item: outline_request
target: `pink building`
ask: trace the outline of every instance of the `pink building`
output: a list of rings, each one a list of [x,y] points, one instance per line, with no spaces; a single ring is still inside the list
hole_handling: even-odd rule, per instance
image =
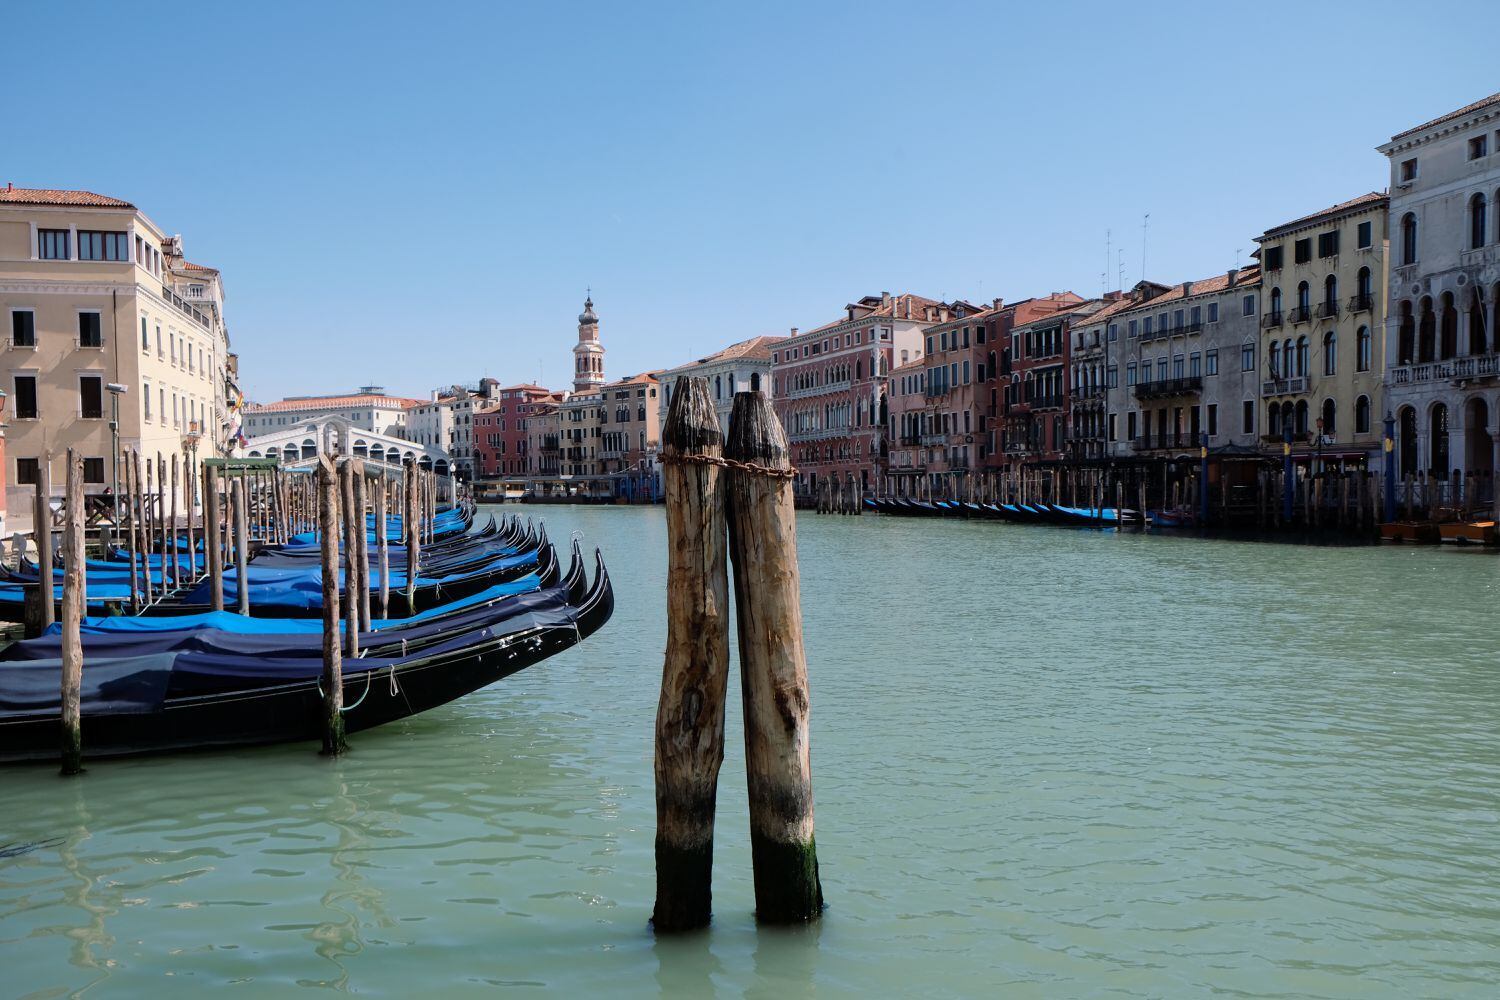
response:
[[[533,384],[520,384],[499,390],[493,399],[483,405],[474,416],[475,429],[474,444],[477,475],[481,478],[524,477],[528,474],[529,421],[542,401],[552,396],[551,391]]]
[[[922,330],[946,318],[944,304],[917,295],[885,293],[864,297],[846,306],[844,316],[803,334],[795,330],[772,351],[772,398],[790,443],[793,463],[798,469],[797,491],[812,494],[827,477],[853,475],[865,490],[873,490],[886,469],[887,385],[891,368],[909,363],[922,354]]]

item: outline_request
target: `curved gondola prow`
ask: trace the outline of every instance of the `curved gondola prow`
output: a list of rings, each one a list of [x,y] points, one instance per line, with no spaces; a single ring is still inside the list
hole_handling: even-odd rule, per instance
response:
[[[576,536],[572,540],[569,570],[561,583],[569,589],[569,603],[576,605],[581,601],[588,591],[588,579],[579,541]]]
[[[535,572],[543,588],[557,586],[561,577],[554,547],[550,545],[538,551],[538,563]]]
[[[587,594],[577,604],[579,615],[576,621],[581,638],[587,637],[600,629],[611,618],[614,607],[612,586],[602,552],[595,548],[596,568],[594,580]]]

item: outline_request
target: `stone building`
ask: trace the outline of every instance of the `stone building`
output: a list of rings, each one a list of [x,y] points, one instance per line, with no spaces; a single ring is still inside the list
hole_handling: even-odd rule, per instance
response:
[[[710,355],[660,373],[660,408],[659,421],[663,423],[677,380],[689,376],[706,378],[710,384],[722,431],[727,432],[734,394],[738,391],[764,391],[769,397],[772,392],[772,349],[786,338],[777,336],[757,336],[731,345]]]
[[[1278,455],[1290,425],[1294,461],[1372,466],[1379,452],[1384,395],[1385,286],[1388,200],[1384,192],[1371,192],[1270,229],[1257,238],[1263,280],[1260,349],[1262,442]]]
[[[553,394],[542,386],[526,383],[498,389],[494,398],[483,404],[474,415],[474,449],[476,473],[479,478],[524,481],[529,472],[530,421],[543,401],[548,400]]]
[[[421,404],[419,400],[390,396],[379,386],[365,386],[351,394],[289,397],[271,402],[249,404],[244,408],[243,425],[244,433],[249,440],[327,417],[337,417],[354,428],[400,438],[406,437],[406,421],[408,408]]]
[[[1106,366],[1106,456],[1162,459],[1197,453],[1206,432],[1210,449],[1230,449],[1249,455],[1255,451],[1259,390],[1257,355],[1260,273],[1253,266],[1171,286],[1142,281],[1130,292],[1132,305],[1112,313],[1107,320],[1116,330]]]
[[[1397,463],[1403,474],[1425,472],[1445,479],[1454,473],[1475,473],[1485,494],[1496,466],[1495,418],[1500,409],[1500,367],[1495,334],[1500,322],[1500,210],[1500,93],[1395,135],[1378,149],[1389,158],[1391,239],[1389,299],[1386,321],[1387,411],[1394,417]]]
[[[186,260],[181,236],[170,235],[130,202],[85,191],[6,187],[0,190],[0,316],[5,324],[3,387],[6,393],[9,530],[30,530],[29,496],[48,453],[54,494],[63,492],[63,455],[69,446],[82,455],[87,493],[96,494],[120,484],[118,458],[127,448],[148,455],[195,450],[200,458],[226,454],[232,443],[230,412],[234,367],[224,315],[224,285],[218,269]]]

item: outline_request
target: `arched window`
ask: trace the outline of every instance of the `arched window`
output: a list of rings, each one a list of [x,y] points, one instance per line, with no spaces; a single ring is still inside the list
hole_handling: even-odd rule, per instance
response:
[[[1415,263],[1417,259],[1417,222],[1414,213],[1408,213],[1402,217],[1400,228],[1401,264],[1406,265]]]
[[[1418,467],[1418,435],[1415,409],[1409,406],[1401,409],[1398,415],[1398,443],[1399,467],[1402,475],[1414,475]]]
[[[1355,406],[1355,435],[1369,434],[1371,430],[1371,409],[1369,397],[1362,395],[1357,398]]]
[[[1336,437],[1336,403],[1331,397],[1325,399],[1322,405],[1321,422],[1321,434],[1331,438]]]
[[[1436,403],[1431,410],[1431,474],[1440,477],[1448,477],[1450,470],[1448,435],[1448,410],[1444,403]]]
[[[1323,375],[1331,376],[1336,374],[1337,351],[1337,340],[1336,333],[1330,329],[1323,337]]]
[[[1310,371],[1309,348],[1308,339],[1305,335],[1297,339],[1297,366],[1296,375],[1301,376],[1307,376]]]
[[[1368,310],[1372,308],[1373,290],[1373,279],[1371,269],[1367,266],[1361,268],[1357,275],[1356,297],[1353,309],[1358,310]]]
[[[1488,232],[1487,227],[1487,205],[1485,195],[1481,193],[1475,193],[1469,201],[1470,228],[1470,249],[1481,249],[1486,245]]]
[[[1309,414],[1309,408],[1306,400],[1299,400],[1295,406],[1295,423],[1294,432],[1297,436],[1305,438],[1308,432]]]
[[[1279,287],[1272,287],[1270,299],[1270,310],[1273,323],[1279,323],[1282,312],[1282,294]]]
[[[1418,341],[1417,362],[1426,363],[1435,360],[1436,350],[1436,319],[1433,309],[1432,299],[1425,295],[1421,301],[1421,313],[1418,326]]]
[[[1273,404],[1267,407],[1268,421],[1268,436],[1275,438],[1281,436],[1282,432],[1281,414],[1280,407]]]
[[[1283,342],[1283,371],[1282,373],[1284,377],[1294,377],[1298,374],[1296,367],[1296,359],[1293,342],[1290,337]]]
[[[1280,350],[1277,342],[1273,341],[1269,344],[1268,355],[1269,375],[1274,378],[1280,377],[1280,372],[1278,367],[1280,358]]]
[[[757,372],[752,372],[750,380],[750,391],[759,393],[761,384],[760,374]]]
[[[1399,310],[1398,341],[1398,363],[1404,365],[1412,364],[1415,359],[1416,321],[1412,310],[1412,306],[1409,300],[1404,300],[1400,303]]]
[[[1296,430],[1295,415],[1295,409],[1292,401],[1286,401],[1281,404],[1281,420],[1283,433],[1290,431],[1294,434]]]
[[[1297,295],[1297,303],[1292,322],[1299,322],[1306,321],[1310,314],[1310,287],[1308,282],[1304,281],[1298,284]]]
[[[1357,372],[1369,372],[1372,364],[1372,339],[1369,327],[1365,326],[1360,326],[1357,331]]]
[[[1455,357],[1457,353],[1457,320],[1458,316],[1455,299],[1451,292],[1444,292],[1441,299],[1442,314],[1440,320],[1440,359],[1445,360]]]
[[[730,373],[728,379],[728,384],[729,394],[731,398],[736,394],[736,388],[735,377],[733,373]]]
[[[1322,314],[1326,317],[1336,316],[1338,311],[1337,304],[1338,295],[1337,280],[1335,275],[1331,274],[1325,277],[1323,307]]]

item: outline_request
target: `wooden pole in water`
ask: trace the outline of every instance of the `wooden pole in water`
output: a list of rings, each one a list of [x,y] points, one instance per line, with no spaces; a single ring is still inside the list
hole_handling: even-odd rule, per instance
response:
[[[188,452],[181,456],[182,461],[185,516],[185,533],[187,544],[187,560],[190,580],[197,580],[199,573],[196,558],[196,542],[194,528],[194,513],[197,497],[197,486],[196,469]]]
[[[172,455],[170,466],[171,500],[169,530],[169,548],[173,570],[173,578],[180,587],[182,582],[180,556],[178,549],[177,538],[179,483],[178,457],[175,451]]]
[[[789,478],[733,468],[729,473],[728,504],[730,551],[734,572],[757,920],[768,923],[802,923],[817,919],[823,907],[814,834],[814,809],[810,765],[808,674],[803,643],[795,522]],[[736,393],[724,457],[777,470],[791,469],[786,438],[768,397],[761,392]]]
[[[357,458],[351,460],[353,464],[351,475],[353,481],[355,553],[359,571],[358,612],[360,630],[369,630],[371,622],[370,581],[368,535],[366,528],[366,498],[367,488],[365,462],[361,459]]]
[[[353,459],[343,457],[338,464],[337,471],[339,482],[343,527],[343,545],[346,646],[346,655],[352,659],[358,658],[360,625],[358,608],[359,602],[358,590],[359,586],[358,545],[355,539],[354,479]]]
[[[133,468],[128,454],[123,465],[123,488],[125,492],[123,499],[129,522],[127,542],[129,548],[130,570],[131,605],[132,613],[139,614],[142,604],[141,582],[138,567],[138,551],[139,519],[136,503],[136,492],[133,482]]]
[[[204,544],[207,570],[210,584],[211,611],[220,611],[224,610],[223,585],[223,552],[221,538],[219,483],[216,470],[210,466],[205,466],[204,477],[205,514],[204,519]]]
[[[328,455],[320,455],[317,473],[317,500],[322,576],[323,620],[323,669],[321,679],[324,715],[322,754],[336,756],[347,750],[343,712],[343,699],[338,572],[339,568],[339,489],[332,461]]]
[[[652,923],[659,932],[690,930],[708,925],[711,914],[711,875],[717,782],[724,751],[725,702],[728,679],[728,592],[722,467],[681,460],[687,457],[719,458],[723,446],[718,420],[706,378],[689,377],[680,381],[671,401],[662,436],[664,452],[663,476],[668,536],[667,640],[655,733],[655,779],[657,822],[655,844],[657,891]]]
[[[66,452],[65,509],[66,517],[63,548],[64,571],[62,605],[61,666],[61,741],[62,774],[77,775],[82,770],[81,727],[81,679],[83,660],[80,627],[85,608],[86,582],[85,526],[82,460],[70,447]],[[50,579],[44,578],[50,592]]]
[[[153,603],[154,593],[149,561],[152,546],[149,528],[149,503],[143,478],[143,460],[138,450],[132,454],[133,476],[133,501],[139,536],[138,550],[142,566],[142,588],[145,604]]]
[[[406,537],[407,560],[406,599],[408,616],[416,614],[416,585],[420,552],[420,542],[419,538],[420,524],[418,486],[418,470],[411,458],[405,461],[406,475],[406,507],[402,520],[403,527]]]
[[[33,516],[33,539],[37,548],[36,558],[39,584],[25,595],[32,600],[30,611],[26,616],[26,637],[40,636],[55,620],[52,537],[51,533],[50,480],[51,452],[43,452],[38,464],[39,470],[35,488],[35,498]]]
[[[380,581],[379,596],[379,608],[383,619],[389,617],[389,543],[387,525],[388,501],[388,480],[383,470],[375,485],[375,518],[377,545],[378,569]]]
[[[237,613],[250,616],[250,604],[247,574],[249,539],[249,530],[246,489],[247,485],[246,478],[242,475],[234,478],[232,482],[231,505],[234,523],[233,527],[236,580]]]

